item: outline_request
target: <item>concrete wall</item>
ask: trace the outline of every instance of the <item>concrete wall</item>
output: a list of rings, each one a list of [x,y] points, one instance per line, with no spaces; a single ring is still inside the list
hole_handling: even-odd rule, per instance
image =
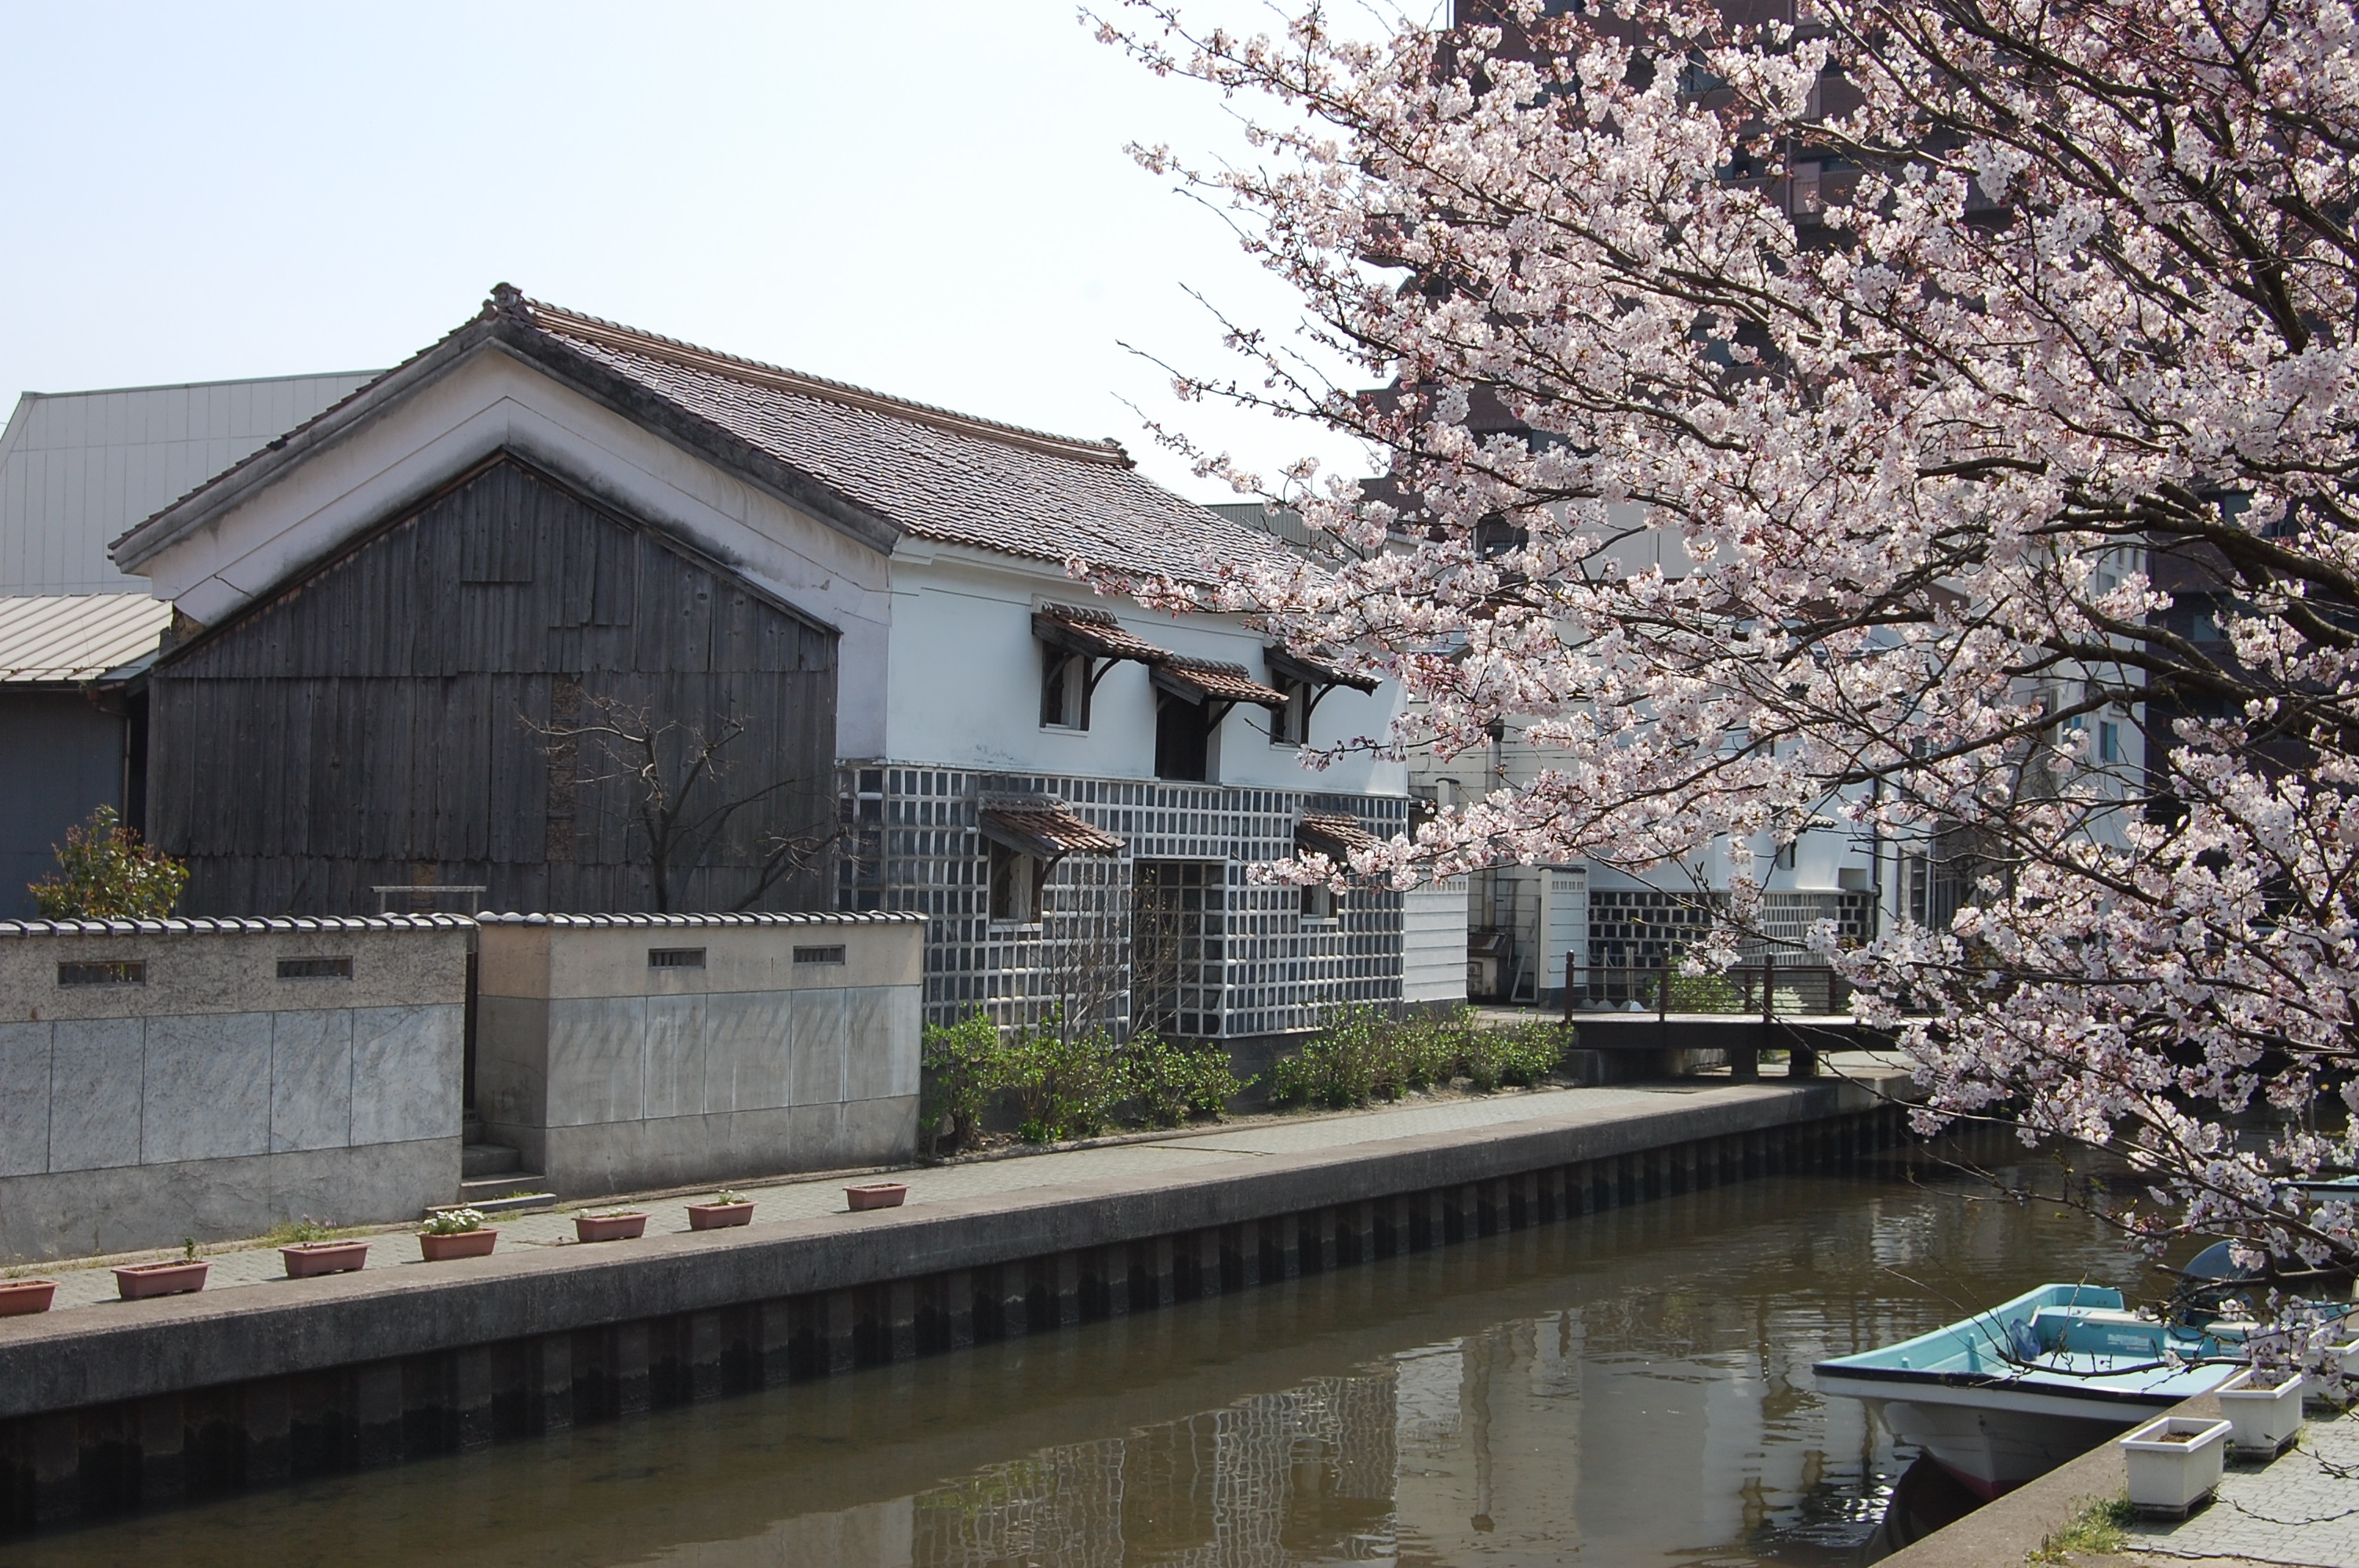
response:
[[[17,1261],[254,1234],[302,1214],[342,1224],[397,1220],[453,1197],[459,1175],[466,922],[451,916],[383,919],[0,923],[0,1260]],[[280,978],[281,959],[349,959],[349,976]],[[80,984],[92,971],[68,966],[136,966],[137,980]]]
[[[894,914],[485,915],[481,927],[475,1105],[494,1141],[516,1147],[558,1193],[577,1195],[727,1180],[760,1173],[887,1163],[914,1157],[919,1072],[923,919]],[[700,953],[696,965],[653,962],[651,954]],[[810,954],[838,948],[841,962],[812,961]]]

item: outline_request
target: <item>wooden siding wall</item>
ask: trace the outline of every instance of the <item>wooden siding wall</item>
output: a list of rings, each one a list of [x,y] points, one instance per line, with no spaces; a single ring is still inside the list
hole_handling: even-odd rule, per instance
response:
[[[645,835],[633,826],[635,787],[600,741],[551,742],[552,720],[595,718],[603,697],[672,722],[672,768],[689,728],[712,730],[733,714],[750,728],[723,752],[722,790],[742,796],[789,781],[736,816],[702,867],[673,877],[671,909],[735,909],[753,887],[762,845],[778,836],[824,833],[832,816],[836,637],[647,528],[621,519],[506,457],[243,616],[160,661],[152,680],[152,838],[191,867],[182,913],[206,914],[373,913],[377,884],[485,883],[487,909],[594,912],[652,909]],[[777,881],[752,908],[822,907],[827,886],[825,867]]]

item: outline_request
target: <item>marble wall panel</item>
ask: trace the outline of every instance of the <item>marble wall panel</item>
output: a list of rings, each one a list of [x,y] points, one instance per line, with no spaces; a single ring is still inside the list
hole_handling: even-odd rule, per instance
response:
[[[48,1169],[50,1120],[51,1024],[48,1022],[0,1022],[0,1176],[40,1173]]]
[[[549,1003],[547,1122],[549,1126],[578,1126],[639,1119],[645,1115],[646,998],[582,998],[555,1000]]]
[[[463,1009],[446,1005],[358,1009],[352,1012],[353,1065],[352,1141],[354,1145],[455,1137],[461,1132],[463,1065]]]
[[[651,996],[645,1000],[646,1034],[646,1063],[644,1116],[650,1119],[701,1114],[704,1111],[706,997],[700,994]]]
[[[146,1022],[141,1162],[154,1163],[267,1153],[271,1102],[271,1028],[268,1014],[258,1013],[151,1016]]]
[[[846,1100],[858,1100],[917,1092],[921,1003],[915,987],[861,988],[846,992]]]
[[[278,1012],[272,1016],[270,1151],[277,1152],[339,1148],[351,1143],[353,1063],[351,1011],[340,1009]]]
[[[795,994],[790,1085],[791,1103],[799,1107],[839,1104],[845,1097],[846,1001],[843,990],[805,990]]]
[[[789,1073],[793,999],[788,993],[773,991],[717,994],[707,998],[704,1104],[707,1113],[784,1108],[789,1102]]]
[[[144,1022],[135,1019],[58,1021],[52,1027],[49,1169],[54,1173],[136,1164],[140,1160],[144,1064]]]

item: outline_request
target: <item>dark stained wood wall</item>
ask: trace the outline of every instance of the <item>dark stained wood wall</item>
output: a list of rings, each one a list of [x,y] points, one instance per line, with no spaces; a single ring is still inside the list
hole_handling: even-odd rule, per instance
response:
[[[151,839],[191,866],[183,914],[372,914],[375,884],[485,883],[487,909],[587,912],[653,909],[646,836],[632,825],[636,790],[605,744],[549,737],[568,716],[594,719],[603,697],[671,722],[669,768],[677,773],[690,728],[712,733],[732,714],[750,728],[722,752],[721,790],[733,797],[766,793],[686,876],[674,870],[672,910],[735,909],[748,895],[766,841],[825,832],[832,813],[836,637],[669,538],[589,502],[506,456],[306,578],[159,660],[151,680]],[[824,907],[824,862],[778,881],[751,908]]]

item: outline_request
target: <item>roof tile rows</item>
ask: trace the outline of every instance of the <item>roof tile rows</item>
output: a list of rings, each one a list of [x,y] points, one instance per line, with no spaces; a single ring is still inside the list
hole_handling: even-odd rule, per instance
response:
[[[1253,679],[1245,665],[1166,654],[1154,667],[1157,684],[1175,690],[1179,695],[1199,701],[1245,702],[1274,708],[1283,708],[1288,700],[1286,694]]]
[[[984,837],[1023,852],[1051,859],[1072,853],[1117,854],[1125,848],[1125,840],[1089,823],[1063,805],[1051,803],[1004,803],[984,806],[978,814],[978,826]]]

